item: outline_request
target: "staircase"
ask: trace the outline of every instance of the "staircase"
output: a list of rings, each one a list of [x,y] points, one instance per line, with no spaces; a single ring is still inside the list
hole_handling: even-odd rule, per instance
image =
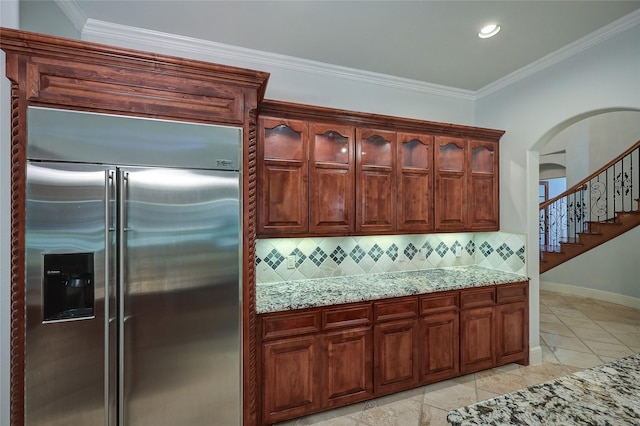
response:
[[[540,204],[540,274],[618,236],[640,225],[640,140],[625,152],[582,181],[558,196]]]

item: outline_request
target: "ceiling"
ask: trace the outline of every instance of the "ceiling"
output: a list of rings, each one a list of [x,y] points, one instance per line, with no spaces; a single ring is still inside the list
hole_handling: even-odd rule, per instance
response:
[[[308,1],[234,1],[70,0],[88,18],[201,39],[326,63],[467,90],[476,91],[591,33],[640,8],[640,0],[618,1],[573,0],[548,1]],[[476,36],[481,27],[490,22],[498,22],[503,28],[494,38],[482,39]]]

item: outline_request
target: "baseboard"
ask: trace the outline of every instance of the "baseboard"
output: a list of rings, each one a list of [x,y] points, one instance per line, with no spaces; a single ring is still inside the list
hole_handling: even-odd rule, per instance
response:
[[[640,309],[640,299],[633,297],[605,291],[558,283],[544,281],[540,281],[540,290],[572,295],[580,297],[585,297],[604,301],[638,309]]]
[[[538,365],[542,364],[542,350],[541,346],[536,346],[538,347],[530,348],[529,363],[531,365]]]

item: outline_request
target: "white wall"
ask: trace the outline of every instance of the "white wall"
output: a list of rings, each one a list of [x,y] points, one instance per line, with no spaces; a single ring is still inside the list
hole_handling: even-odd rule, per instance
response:
[[[531,326],[530,341],[533,348],[539,344],[539,311],[538,215],[538,183],[539,151],[558,132],[569,125],[587,117],[606,110],[631,109],[640,109],[640,26],[637,24],[631,28],[552,66],[498,91],[482,97],[476,101],[476,124],[480,126],[502,128],[507,130],[501,141],[501,221],[504,231],[528,233],[529,237],[527,250],[528,256],[529,274],[531,278]]]
[[[10,335],[10,202],[10,122],[10,84],[5,71],[5,53],[0,51],[0,188],[0,425],[9,425],[9,413],[10,391],[9,383]],[[18,28],[18,0],[1,0],[0,5],[0,27]]]
[[[596,171],[606,163],[619,155],[640,139],[640,111],[617,111],[592,117],[588,120],[589,126],[589,173]]]

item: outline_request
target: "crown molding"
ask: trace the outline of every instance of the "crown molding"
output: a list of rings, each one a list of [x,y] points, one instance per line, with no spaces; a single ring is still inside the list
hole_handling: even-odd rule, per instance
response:
[[[640,24],[640,9],[639,9],[593,32],[586,36],[555,51],[528,65],[519,69],[496,81],[485,86],[476,92],[476,99],[480,99],[503,89],[508,86],[550,67],[562,61],[578,54]]]
[[[81,33],[87,21],[87,17],[82,10],[75,0],[54,0],[56,4],[72,23],[77,30]]]
[[[328,64],[294,57],[224,44],[211,41],[106,22],[92,19],[88,19],[82,31],[82,39],[118,44],[126,43],[130,47],[132,42],[139,49],[170,51],[182,56],[187,55],[204,60],[220,61],[222,59],[250,64],[249,66],[256,64],[306,73],[336,77],[377,85],[446,97],[458,98],[471,101],[475,100],[475,93],[471,91],[356,69]]]
[[[543,57],[485,86],[477,91],[467,90],[361,70],[338,66],[289,56],[233,46],[215,42],[116,24],[87,18],[74,0],[55,0],[58,5],[80,31],[83,39],[87,36],[97,41],[131,45],[135,42],[136,48],[154,50],[154,48],[169,49],[177,55],[190,54],[200,59],[216,62],[223,59],[292,70],[306,73],[344,78],[365,83],[440,96],[474,101],[497,92],[532,75],[580,53],[640,24],[640,10],[631,13],[590,34]]]

